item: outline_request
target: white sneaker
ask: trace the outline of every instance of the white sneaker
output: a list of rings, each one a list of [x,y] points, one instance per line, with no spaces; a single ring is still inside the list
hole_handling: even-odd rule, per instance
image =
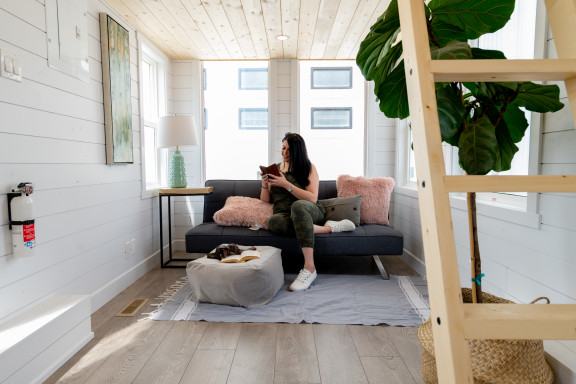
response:
[[[289,287],[290,291],[302,291],[308,289],[317,276],[317,271],[311,272],[305,269],[302,269],[297,277],[294,281]]]
[[[356,227],[354,223],[347,219],[343,219],[345,220],[337,221],[332,221],[330,220],[325,222],[324,226],[329,226],[331,229],[333,233],[349,231],[354,231]]]

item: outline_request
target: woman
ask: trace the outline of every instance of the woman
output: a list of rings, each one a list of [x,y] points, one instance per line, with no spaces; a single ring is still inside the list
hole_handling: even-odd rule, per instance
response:
[[[274,203],[273,214],[268,220],[269,230],[277,234],[292,236],[296,236],[304,257],[304,265],[295,281],[290,286],[290,291],[298,291],[307,290],[317,276],[313,258],[314,234],[348,231],[355,230],[355,225],[349,220],[324,222],[326,210],[318,201],[319,177],[316,168],[309,160],[304,139],[297,133],[287,133],[283,139],[281,153],[283,161],[277,165],[281,176],[275,176],[268,174],[262,174],[261,201]]]

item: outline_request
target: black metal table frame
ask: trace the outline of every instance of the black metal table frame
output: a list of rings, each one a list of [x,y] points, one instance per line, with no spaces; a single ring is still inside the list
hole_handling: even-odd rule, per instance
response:
[[[172,218],[171,209],[171,196],[192,196],[205,195],[211,193],[214,189],[200,188],[192,193],[176,193],[172,194],[159,192],[158,196],[159,198],[159,207],[160,243],[160,258],[161,268],[183,268],[187,265],[169,265],[173,261],[182,261],[187,262],[195,259],[185,258],[173,259],[172,236],[171,216]],[[169,258],[165,263],[164,258],[164,237],[163,218],[162,197],[168,197],[168,228],[169,250]],[[197,192],[201,189],[205,190],[205,192]]]

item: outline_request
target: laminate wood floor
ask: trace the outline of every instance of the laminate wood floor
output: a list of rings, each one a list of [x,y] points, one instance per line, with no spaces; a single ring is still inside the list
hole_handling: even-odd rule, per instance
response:
[[[92,327],[95,337],[44,383],[144,383],[184,384],[231,383],[320,383],[325,384],[384,383],[423,383],[420,370],[421,350],[416,327],[360,326],[356,325],[242,323],[222,323],[142,320],[145,316],[115,317],[135,297],[151,298],[150,302],[142,308],[142,313],[155,310],[149,303],[158,303],[155,298],[186,272],[182,269],[157,269],[150,271],[92,315]],[[334,258],[316,261],[320,273],[356,273],[375,274],[379,272],[370,258],[342,257],[336,262]],[[399,275],[417,275],[415,271],[396,257],[380,256],[389,273]]]

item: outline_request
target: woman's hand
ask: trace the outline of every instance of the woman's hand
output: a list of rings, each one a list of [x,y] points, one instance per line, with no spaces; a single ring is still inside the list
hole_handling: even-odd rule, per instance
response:
[[[266,174],[269,185],[273,186],[282,187],[286,189],[292,184],[285,178],[284,174],[280,173],[280,176],[275,176],[271,174],[267,175]]]
[[[267,189],[269,188],[270,184],[267,174],[260,173],[260,175],[262,179],[262,188]]]

